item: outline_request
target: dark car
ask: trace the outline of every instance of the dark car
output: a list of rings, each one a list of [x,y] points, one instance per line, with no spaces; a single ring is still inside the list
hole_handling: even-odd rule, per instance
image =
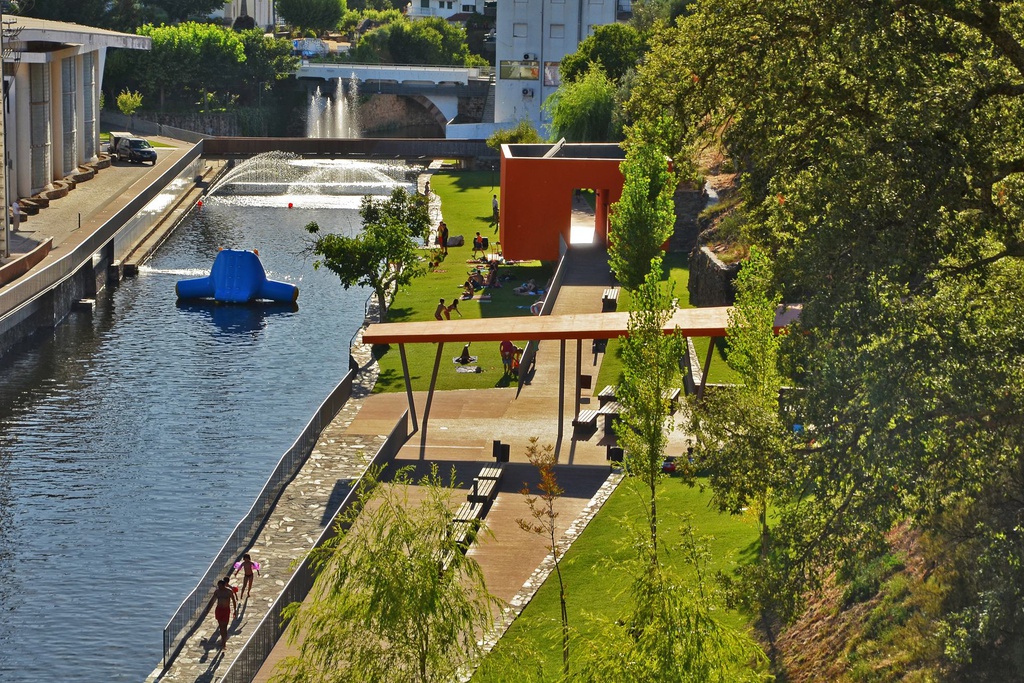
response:
[[[141,163],[148,162],[155,166],[157,158],[157,152],[146,139],[134,137],[122,138],[118,140],[115,153],[118,160],[125,160],[134,163]]]

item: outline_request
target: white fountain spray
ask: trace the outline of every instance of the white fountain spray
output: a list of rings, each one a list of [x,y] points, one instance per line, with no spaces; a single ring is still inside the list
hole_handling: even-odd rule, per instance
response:
[[[323,94],[319,86],[311,97],[307,112],[306,127],[306,136],[312,138],[359,138],[358,105],[358,91],[354,74],[352,74],[346,95],[344,81],[340,77],[336,79],[333,99]]]

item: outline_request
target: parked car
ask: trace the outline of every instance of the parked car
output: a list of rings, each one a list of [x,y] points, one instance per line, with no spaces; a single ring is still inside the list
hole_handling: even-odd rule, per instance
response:
[[[662,472],[666,474],[675,474],[677,467],[676,460],[676,456],[667,456],[664,461],[662,465]]]
[[[157,152],[148,141],[142,138],[132,136],[126,137],[116,137],[112,135],[111,144],[111,153],[118,161],[128,161],[134,163],[143,163],[148,162],[155,166],[157,158]]]

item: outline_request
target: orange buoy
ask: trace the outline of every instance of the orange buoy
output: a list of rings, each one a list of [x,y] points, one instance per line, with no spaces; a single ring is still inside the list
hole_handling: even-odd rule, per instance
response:
[[[204,201],[200,200],[197,202],[197,206],[201,208],[203,206],[203,202]]]
[[[293,208],[293,203],[291,202],[288,203],[288,207],[289,209]]]

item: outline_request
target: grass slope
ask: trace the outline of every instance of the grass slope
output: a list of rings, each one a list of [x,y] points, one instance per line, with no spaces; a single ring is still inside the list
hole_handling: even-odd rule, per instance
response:
[[[567,554],[563,564],[570,626],[585,638],[597,635],[600,620],[616,619],[627,611],[629,578],[616,569],[617,562],[631,555],[624,529],[635,521],[644,519],[643,499],[636,494],[627,480],[616,490]],[[557,680],[561,672],[560,624],[557,580],[551,575],[472,678],[475,683],[530,680],[532,675],[541,680]],[[700,535],[707,536],[712,559],[709,573],[720,571],[728,573],[757,556],[757,520],[752,516],[721,515],[709,507],[710,494],[684,484],[677,478],[670,478],[661,487],[659,536],[664,546],[675,546],[684,518],[688,518]],[[746,615],[722,609],[720,621],[735,628],[750,628]],[[669,560],[682,569],[685,563],[679,553],[672,553]]]

